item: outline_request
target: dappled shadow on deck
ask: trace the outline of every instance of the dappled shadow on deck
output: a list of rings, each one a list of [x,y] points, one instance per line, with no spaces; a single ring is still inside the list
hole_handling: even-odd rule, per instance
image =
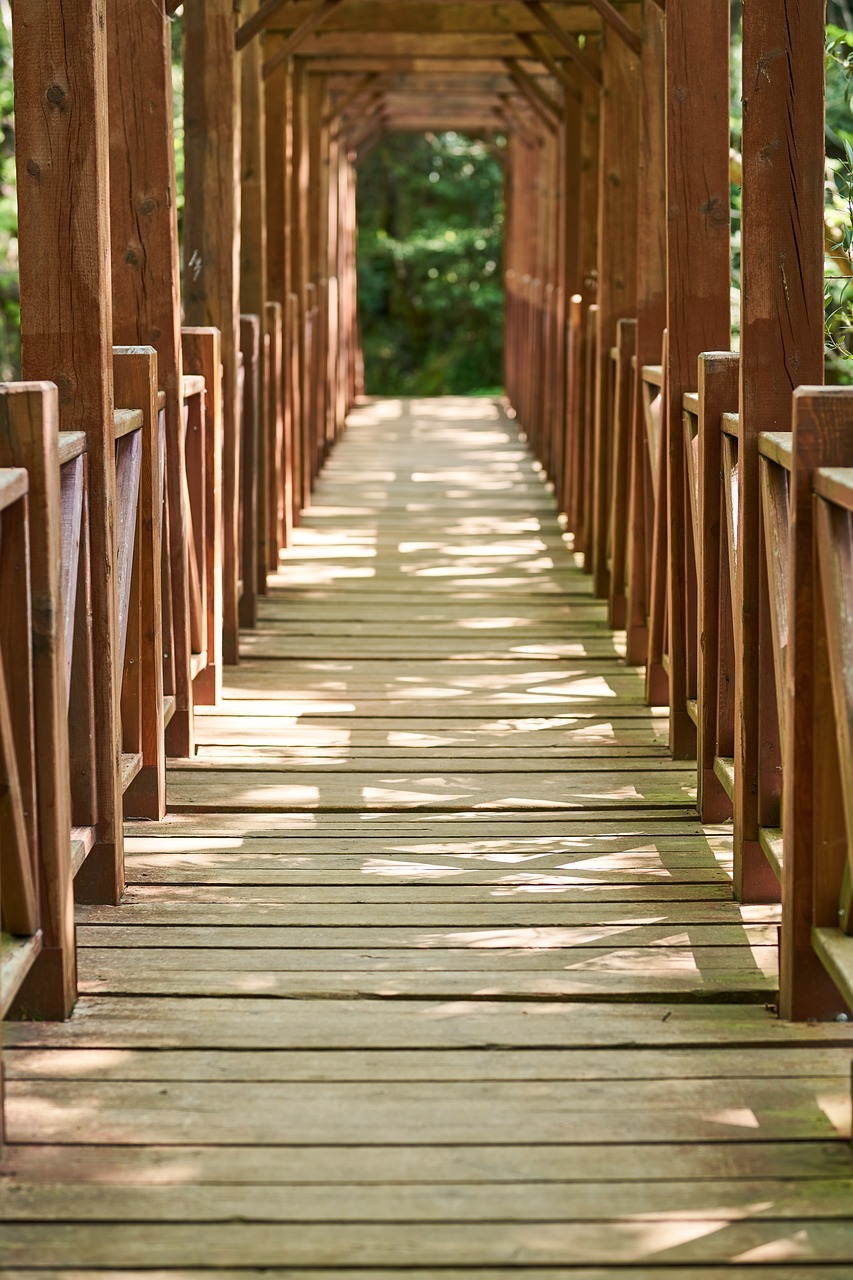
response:
[[[16,1026],[8,1059],[11,1146],[0,1185],[0,1243],[11,1268],[214,1269],[272,1268],[274,1274],[374,1274],[561,1275],[642,1280],[682,1274],[817,1277],[812,1261],[853,1265],[848,1148],[850,1032],[843,1026],[784,1026],[774,1017],[777,909],[733,902],[728,829],[702,829],[694,808],[695,769],[668,759],[666,711],[645,707],[641,674],[630,668],[557,520],[553,497],[512,423],[489,401],[366,403],[324,470],[311,506],[242,646],[242,665],[228,670],[223,705],[198,714],[198,758],[171,768],[167,821],[128,828],[128,890],[120,907],[84,907],[80,917],[82,1002],[69,1024]]]

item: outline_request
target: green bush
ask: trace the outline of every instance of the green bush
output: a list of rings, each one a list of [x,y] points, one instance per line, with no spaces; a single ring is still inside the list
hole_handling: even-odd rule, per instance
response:
[[[367,393],[379,395],[428,395],[497,392],[502,384],[503,308],[502,259],[503,229],[503,138],[487,143],[450,132],[438,135],[392,135],[382,141],[358,168],[358,258],[359,304]]]

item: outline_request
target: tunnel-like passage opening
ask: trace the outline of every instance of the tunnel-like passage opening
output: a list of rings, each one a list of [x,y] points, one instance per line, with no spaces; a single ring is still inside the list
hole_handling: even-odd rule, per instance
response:
[[[357,170],[357,275],[360,328],[367,395],[500,395],[503,391],[504,288],[503,278],[506,136],[498,131],[477,138],[454,130],[431,132],[393,133],[383,138],[360,160]]]

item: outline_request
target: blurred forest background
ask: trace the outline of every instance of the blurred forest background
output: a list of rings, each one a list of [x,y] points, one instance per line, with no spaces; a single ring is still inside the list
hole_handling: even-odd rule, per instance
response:
[[[498,135],[481,139],[448,133],[387,136],[366,158],[359,169],[359,292],[367,387],[370,394],[486,394],[499,392],[502,381],[503,300],[502,263],[505,139]],[[853,382],[853,0],[827,0],[826,334],[827,377],[834,382]],[[11,0],[0,0],[0,381],[19,377],[19,315],[14,113],[11,35]],[[736,341],[740,274],[740,0],[733,0],[731,110],[732,150],[732,307]],[[182,206],[182,83],[179,9],[173,23],[174,86],[177,129],[178,207]]]

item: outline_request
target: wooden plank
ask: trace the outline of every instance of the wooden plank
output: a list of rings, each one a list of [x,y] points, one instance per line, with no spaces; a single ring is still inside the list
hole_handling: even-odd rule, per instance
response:
[[[274,1222],[421,1222],[548,1221],[573,1216],[597,1223],[642,1214],[644,1221],[666,1223],[677,1214],[701,1213],[710,1223],[726,1224],[734,1212],[750,1209],[750,1187],[736,1182],[689,1183],[656,1182],[645,1188],[629,1181],[581,1188],[572,1183],[550,1183],[540,1186],[460,1184],[457,1188],[426,1185],[396,1187],[394,1183],[349,1188],[343,1196],[340,1187],[290,1188],[287,1194],[265,1185],[250,1189],[152,1187],[115,1189],[104,1215],[107,1221],[153,1222],[191,1220],[205,1223],[230,1218]],[[763,1206],[755,1216],[784,1222],[787,1218],[844,1219],[853,1182],[841,1179],[816,1181],[800,1194],[789,1182],[759,1181],[754,1185],[753,1198]],[[96,1199],[104,1195],[95,1188],[78,1188],[75,1196],[57,1189],[22,1186],[7,1196],[8,1208],[0,1202],[0,1211],[15,1221],[96,1220]]]
[[[635,1224],[623,1221],[606,1227],[560,1224],[450,1224],[438,1232],[433,1224],[392,1225],[341,1225],[331,1234],[327,1225],[210,1225],[205,1229],[206,1250],[218,1267],[283,1265],[293,1267],[345,1265],[347,1259],[357,1254],[369,1268],[450,1265],[496,1267],[509,1253],[516,1263],[559,1266],[598,1265],[611,1257],[623,1265],[642,1262],[646,1249],[637,1245]],[[197,1225],[165,1224],[154,1237],[147,1224],[105,1225],[93,1234],[84,1226],[53,1224],[35,1229],[12,1224],[0,1230],[0,1237],[12,1266],[28,1261],[40,1267],[94,1266],[133,1267],[142,1259],[156,1267],[191,1267],[200,1233]],[[771,1250],[778,1235],[778,1224],[738,1221],[725,1226],[726,1246],[717,1243],[718,1232],[708,1232],[703,1218],[687,1217],[665,1231],[674,1262],[722,1264],[730,1249],[742,1253]],[[788,1231],[803,1239],[810,1249],[828,1262],[850,1264],[849,1230],[845,1224],[790,1220]]]

